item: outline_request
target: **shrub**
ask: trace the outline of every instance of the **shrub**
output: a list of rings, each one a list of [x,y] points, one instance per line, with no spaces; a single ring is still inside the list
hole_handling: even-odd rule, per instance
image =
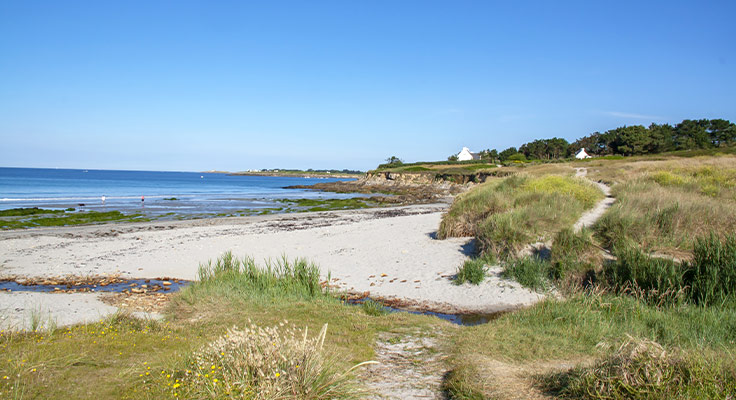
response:
[[[243,329],[233,328],[228,330],[226,335],[222,336],[191,356],[186,369],[176,374],[181,377],[172,389],[177,397],[190,398],[297,399],[346,399],[361,398],[363,394],[353,382],[352,370],[365,363],[359,364],[347,371],[337,371],[332,360],[325,355],[324,345],[327,328],[326,323],[318,335],[310,338],[307,327],[302,331],[289,326],[286,321],[277,326],[265,328],[251,325]]]

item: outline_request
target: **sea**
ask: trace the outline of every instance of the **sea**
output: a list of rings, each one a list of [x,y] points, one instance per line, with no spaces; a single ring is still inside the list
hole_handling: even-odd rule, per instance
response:
[[[300,199],[349,198],[362,196],[358,194],[342,194],[301,189],[286,189],[285,187],[295,185],[310,185],[321,182],[347,181],[352,179],[231,175],[220,173],[72,169],[13,168],[0,167],[0,210],[24,207],[59,209],[73,208],[77,210],[98,211],[119,211],[127,213],[141,213],[151,216],[174,215],[178,216],[219,215],[281,207],[280,199]]]

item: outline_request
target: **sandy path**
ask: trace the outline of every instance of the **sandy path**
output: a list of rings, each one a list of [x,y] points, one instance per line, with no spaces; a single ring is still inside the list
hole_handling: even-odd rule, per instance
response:
[[[251,255],[257,260],[285,256],[292,257],[305,257],[319,264],[325,276],[329,270],[335,284],[346,290],[368,292],[375,297],[404,299],[434,310],[448,312],[490,312],[509,309],[534,302],[543,297],[512,282],[500,279],[490,279],[478,286],[452,284],[451,277],[472,251],[472,241],[467,238],[437,240],[433,238],[446,205],[416,205],[396,208],[280,215],[256,218],[231,218],[163,223],[119,224],[88,227],[62,228],[0,233],[0,275],[13,275],[30,277],[45,276],[121,274],[125,277],[148,278],[160,277],[195,278],[198,264],[217,257],[229,249],[237,256]]]
[[[611,188],[603,183],[601,182],[592,182],[599,187],[606,197],[600,201],[590,210],[584,213],[575,224],[573,228],[575,232],[579,232],[582,228],[589,228],[593,226],[613,204],[615,202],[615,198],[611,196]],[[587,176],[587,168],[576,168],[576,177],[581,177],[583,178]]]

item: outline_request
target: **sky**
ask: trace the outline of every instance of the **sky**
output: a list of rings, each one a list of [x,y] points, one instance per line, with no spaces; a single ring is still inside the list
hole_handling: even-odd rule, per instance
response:
[[[589,134],[625,125],[679,122],[684,119],[722,118],[736,121],[736,1],[433,1],[429,0],[249,1],[40,1],[8,0],[0,2],[0,166],[192,171],[217,170],[238,171],[264,168],[371,169],[391,155],[408,162],[442,160],[466,146],[474,151],[515,146],[540,138],[562,137],[570,141]]]

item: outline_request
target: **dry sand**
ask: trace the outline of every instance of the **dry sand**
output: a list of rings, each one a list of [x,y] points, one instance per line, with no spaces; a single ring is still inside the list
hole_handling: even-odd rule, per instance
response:
[[[330,271],[333,285],[354,292],[370,292],[371,297],[400,299],[426,309],[443,312],[492,312],[506,310],[533,303],[543,296],[495,275],[479,286],[453,284],[451,279],[460,265],[472,254],[473,247],[471,238],[440,240],[433,238],[447,204],[435,204],[375,209],[170,222],[160,222],[27,230],[0,233],[0,275],[26,277],[118,274],[127,278],[151,278],[164,277],[195,279],[199,263],[215,259],[228,249],[238,256],[252,255],[257,261],[281,256],[306,258],[320,265],[324,278]]]

